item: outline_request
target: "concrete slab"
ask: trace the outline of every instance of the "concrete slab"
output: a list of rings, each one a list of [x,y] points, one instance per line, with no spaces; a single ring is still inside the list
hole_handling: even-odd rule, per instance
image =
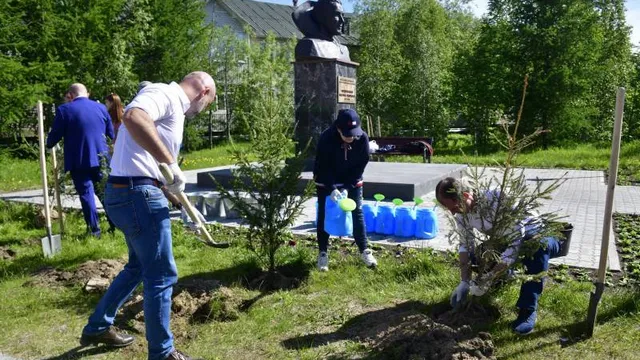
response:
[[[421,197],[434,190],[438,182],[442,179],[449,176],[460,178],[467,167],[466,165],[452,164],[395,163],[383,162],[369,162],[364,174],[365,184],[363,197],[372,199],[374,194],[381,193],[387,198],[398,198],[409,201],[416,197]],[[231,167],[212,171],[205,171],[198,173],[197,180],[198,187],[215,189],[216,183],[211,179],[211,175],[225,187],[229,186],[232,176]],[[311,171],[302,173],[299,188],[304,188],[313,176]]]

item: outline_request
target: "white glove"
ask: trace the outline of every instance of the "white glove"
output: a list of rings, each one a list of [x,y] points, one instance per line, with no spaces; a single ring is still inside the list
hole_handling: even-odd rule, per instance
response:
[[[475,282],[476,281],[471,281],[469,289],[470,294],[473,296],[482,296],[487,292],[489,288],[489,284],[484,283],[486,284],[480,285]]]
[[[342,195],[339,190],[335,189],[331,192],[330,196],[331,200],[337,203],[341,198],[342,200]]]
[[[174,194],[178,194],[184,191],[186,182],[186,178],[179,166],[175,161],[174,163],[170,164],[169,167],[174,176],[174,180],[172,184],[167,184],[166,187],[168,191]]]
[[[458,286],[454,290],[450,298],[450,303],[453,308],[456,308],[463,303],[466,299],[469,292],[470,285],[468,281],[461,281]]]
[[[200,224],[197,223],[193,221],[190,218],[185,208],[183,206],[181,209],[181,218],[184,224],[189,227],[190,230],[197,232],[199,232],[200,225],[204,225],[206,222],[206,220],[204,216],[198,210],[194,208],[196,216],[197,216],[200,222]]]

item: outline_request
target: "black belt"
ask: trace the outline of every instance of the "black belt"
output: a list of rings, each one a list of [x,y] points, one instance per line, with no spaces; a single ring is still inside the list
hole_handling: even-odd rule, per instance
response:
[[[151,185],[159,188],[163,185],[158,180],[150,177],[129,177],[113,176],[109,176],[107,182],[111,184],[132,186]]]

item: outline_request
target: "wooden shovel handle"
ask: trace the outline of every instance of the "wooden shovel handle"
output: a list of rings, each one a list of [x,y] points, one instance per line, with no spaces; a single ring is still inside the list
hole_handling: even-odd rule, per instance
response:
[[[185,193],[181,191],[179,194],[175,194],[178,199],[187,212],[187,213],[191,219],[197,226],[205,237],[204,241],[207,245],[218,248],[226,248],[231,245],[228,243],[219,243],[213,240],[211,235],[200,219],[197,215],[196,210],[190,202],[187,197]],[[160,163],[159,168],[161,172],[165,178],[171,184],[174,180],[173,174],[169,167],[166,163]]]

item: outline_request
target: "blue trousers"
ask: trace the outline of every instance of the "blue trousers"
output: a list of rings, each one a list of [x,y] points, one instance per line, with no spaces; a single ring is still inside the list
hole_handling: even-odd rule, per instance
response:
[[[362,210],[363,190],[361,186],[353,189],[348,190],[348,197],[356,202],[356,209],[352,211],[353,221],[353,232],[356,244],[361,252],[367,249],[367,238],[364,217]],[[328,244],[330,235],[324,230],[325,210],[325,198],[330,195],[332,191],[322,187],[317,187],[318,207],[317,236],[319,248],[319,252],[326,252],[328,248]]]
[[[73,170],[71,171],[71,175],[76,191],[80,198],[84,219],[90,232],[95,235],[100,235],[99,218],[95,201],[94,194],[98,195],[101,201],[103,200],[103,191],[99,188],[98,184],[102,179],[101,167],[93,167],[93,168]]]
[[[116,277],[90,317],[88,323],[82,331],[86,334],[98,334],[108,329],[113,323],[118,310],[142,281],[143,287],[145,328],[148,345],[148,359],[153,360],[165,359],[173,350],[173,335],[170,330],[171,297],[173,286],[177,281],[177,270],[172,251],[171,225],[169,215],[168,201],[160,189],[151,185],[132,186],[107,184],[105,198],[105,206],[107,212],[118,229],[124,233],[128,249],[129,261]]]
[[[99,225],[99,217],[95,202],[94,193],[104,205],[104,188],[98,184],[103,178],[102,168],[98,167],[93,168],[74,170],[70,172],[76,191],[79,196],[82,208],[84,220],[87,225],[88,229],[93,235],[100,236],[101,232]],[[111,230],[115,227],[107,214],[107,219]]]
[[[525,274],[538,274],[544,271],[547,271],[549,267],[549,260],[556,257],[560,254],[560,243],[558,239],[554,237],[547,237],[542,239],[543,245],[532,257],[523,261],[526,269]],[[537,310],[538,301],[543,291],[543,280],[538,281],[532,281],[526,282],[521,285],[520,294],[516,306],[523,309]]]

